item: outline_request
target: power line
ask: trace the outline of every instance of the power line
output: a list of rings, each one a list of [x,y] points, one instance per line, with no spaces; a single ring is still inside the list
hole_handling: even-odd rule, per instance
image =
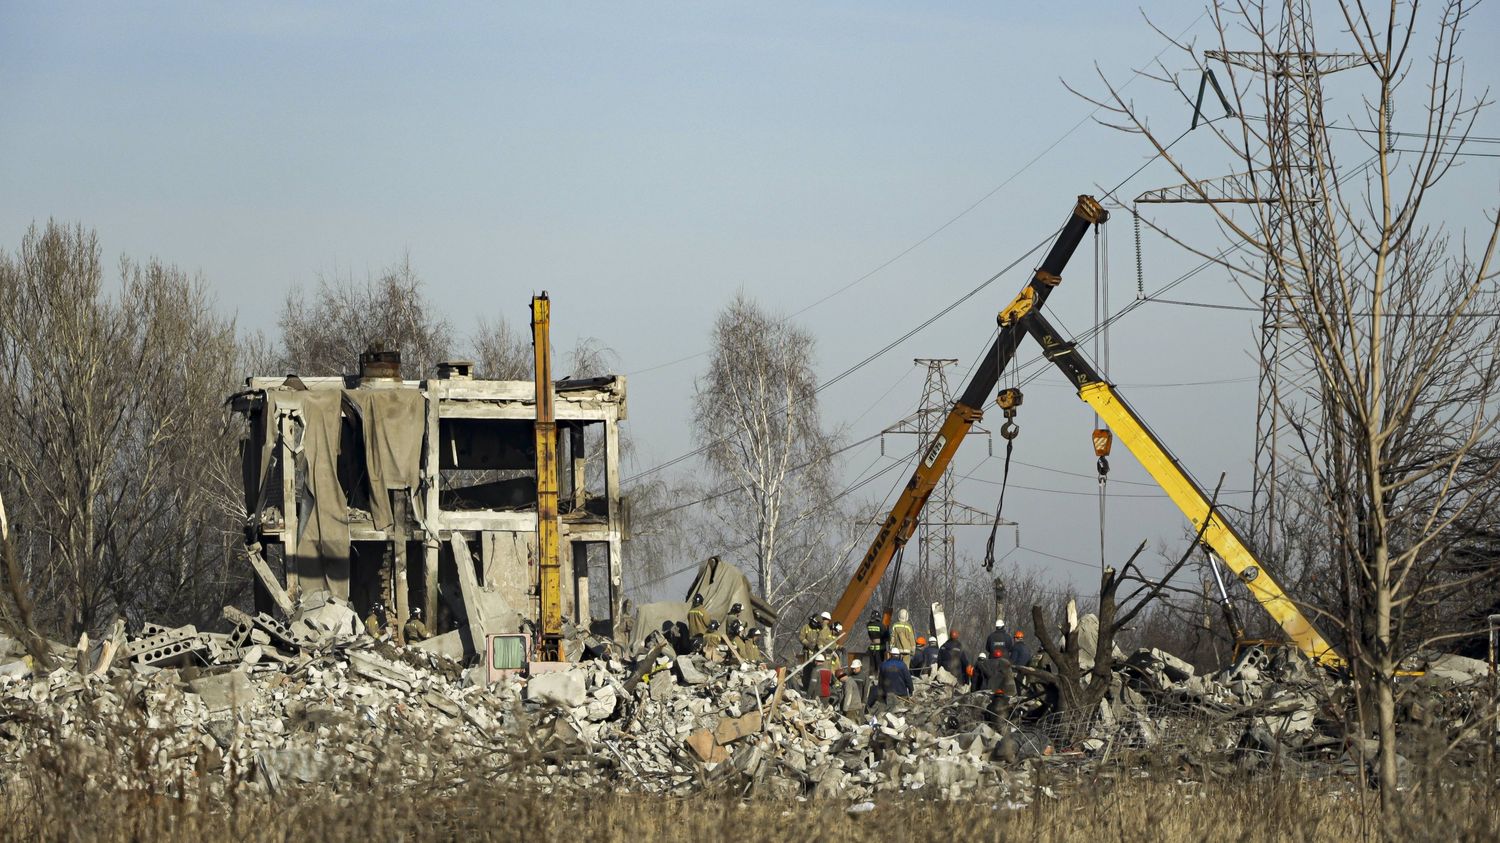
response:
[[[1056,235],[1054,231],[1009,264],[977,286],[940,310],[931,317],[884,346],[833,377],[819,384],[813,391],[814,396],[841,381],[939,320],[982,291],[1044,246]],[[628,483],[678,464],[699,455],[728,440],[728,436],[720,438],[658,465],[642,471],[623,480]],[[784,405],[777,412],[786,410],[788,406]]]
[[[819,384],[814,391],[814,396],[836,384],[942,318],[981,292],[1051,241],[1061,229],[1060,227],[1019,257],[929,318],[880,349],[864,358],[832,378]],[[625,479],[627,483],[665,469],[701,454],[726,441],[728,436],[719,439]],[[1188,135],[1185,131],[1104,194],[1111,196]],[[1213,262],[1208,260],[1196,270],[1163,289],[1170,288]],[[1112,324],[1113,318],[1094,327],[1096,332]],[[1120,313],[1128,312],[1141,302],[1136,301]],[[1219,257],[1229,253],[1227,248]]]
[[[1097,115],[1103,106],[1097,106],[1019,168],[979,198],[918,240],[868,271],[842,286],[783,318],[786,321],[819,306],[877,274],[919,248],[987,201],[1050,153],[1060,144]],[[632,372],[629,376],[637,376],[704,356],[710,351],[705,350]],[[1180,31],[1176,38],[1161,49],[1150,61],[1155,62],[1207,15],[1206,9]],[[1135,72],[1118,89],[1123,91],[1143,74]]]
[[[1167,299],[1148,296],[1145,300],[1152,303],[1198,308],[1244,312],[1260,312],[1261,307],[1248,305],[1235,305]],[[1382,315],[1389,318],[1500,318],[1500,312],[1484,311],[1454,313],[1434,312],[1414,313],[1393,311]],[[1369,312],[1356,312],[1351,314],[1329,313],[1328,315],[1337,318],[1360,317],[1370,317],[1375,314]]]
[[[894,460],[884,468],[867,478],[858,479],[822,503],[797,518],[800,521],[826,510],[838,501],[854,493],[895,469],[909,464],[919,451],[915,450],[903,460]],[[699,566],[701,562],[693,562],[688,565],[633,586],[637,588],[645,588],[688,572]],[[720,553],[732,553],[754,544],[754,540],[748,540],[724,549]],[[698,500],[694,504],[703,502]],[[888,501],[890,492],[886,497]],[[663,510],[668,512],[673,510]]]
[[[1073,496],[1095,497],[1098,492],[1079,492],[1021,485],[1012,482],[1008,485],[1013,488],[1036,492]],[[1128,498],[1143,498],[1160,499],[1169,497],[1164,493],[1111,493],[1111,497]],[[974,482],[984,483],[988,485],[999,486],[1001,482],[980,478],[972,478]],[[1249,494],[1250,490],[1222,490],[1219,495],[1240,494]],[[1138,485],[1156,485],[1154,484],[1134,484]]]

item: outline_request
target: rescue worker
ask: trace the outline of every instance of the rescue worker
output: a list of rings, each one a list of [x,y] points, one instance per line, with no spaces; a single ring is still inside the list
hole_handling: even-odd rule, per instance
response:
[[[803,690],[810,690],[810,681],[812,674],[812,661],[818,650],[823,628],[823,615],[814,615],[809,617],[808,622],[799,632],[799,643],[802,649],[801,654],[801,660],[804,664],[797,679],[802,683]]]
[[[927,639],[923,636],[917,636],[915,639],[915,646],[909,660],[909,667],[915,676],[919,676],[926,675],[927,662],[925,656],[925,647]]]
[[[1003,619],[997,619],[994,630],[990,633],[985,642],[983,653],[992,653],[997,646],[1006,651],[1012,641]]]
[[[839,671],[841,695],[839,709],[844,716],[856,722],[862,721],[866,709],[865,702],[866,693],[862,676],[862,661],[855,657],[846,670]]]
[[[903,660],[910,666],[912,655],[916,645],[916,640],[914,630],[909,621],[909,611],[903,608],[898,611],[897,622],[892,625],[889,635],[889,643],[892,649],[901,649]]]
[[[814,657],[808,689],[808,696],[826,705],[831,704],[835,686],[835,674],[830,662],[821,654]]]
[[[763,635],[762,629],[752,628],[742,641],[740,653],[742,660],[751,665],[761,665],[765,660],[759,645]]]
[[[706,632],[702,638],[702,651],[710,662],[724,661],[728,640],[721,631],[721,625],[717,619],[709,622]]]
[[[1003,648],[995,647],[987,658],[980,658],[975,664],[974,690],[985,693],[989,696],[985,718],[990,725],[997,725],[1008,713],[1009,701],[1014,695],[1015,691],[1013,674],[1010,662],[1005,658]]]
[[[840,666],[841,659],[836,644],[843,634],[843,626],[837,623],[826,624],[819,637],[818,646],[825,659],[836,669]]]
[[[665,642],[667,647],[671,649],[673,658],[677,655],[686,651],[682,647],[675,625],[670,619],[662,622],[659,632],[655,633]]]
[[[959,631],[950,629],[948,641],[940,647],[939,664],[962,684],[968,677],[970,664],[969,659],[959,639]]]
[[[413,609],[409,618],[402,630],[405,641],[411,643],[427,640],[429,633],[421,619],[422,615],[422,609],[418,607]]]
[[[1014,667],[1025,667],[1029,666],[1034,654],[1024,638],[1024,632],[1018,629],[1013,633],[1013,640],[1010,646],[1009,659]]]
[[[893,650],[881,665],[879,674],[880,700],[888,707],[896,705],[913,693],[912,678],[907,664],[899,657],[900,653]]]
[[[743,638],[744,631],[743,624],[737,619],[729,619],[725,625],[725,644],[728,661],[735,663],[742,661],[741,655],[740,642]]]
[[[726,617],[727,619],[737,621],[744,623],[744,618],[742,617],[743,609],[743,604],[736,602],[732,604]]]
[[[709,625],[709,618],[707,612],[703,608],[704,598],[702,594],[695,594],[692,599],[691,606],[687,616],[688,635],[690,639],[697,640],[707,633]]]
[[[379,600],[372,605],[370,612],[364,620],[365,631],[372,637],[379,639],[385,634],[387,625],[387,616],[385,608]]]
[[[867,634],[869,642],[869,651],[873,662],[880,662],[882,654],[885,650],[886,634],[879,611],[872,611],[867,622]]]
[[[822,617],[818,615],[809,616],[808,623],[799,632],[799,642],[802,648],[802,660],[810,660],[818,649],[818,644],[822,629]]]
[[[920,656],[923,666],[924,675],[930,675],[940,666],[940,649],[935,637],[931,637],[918,640],[922,648]]]

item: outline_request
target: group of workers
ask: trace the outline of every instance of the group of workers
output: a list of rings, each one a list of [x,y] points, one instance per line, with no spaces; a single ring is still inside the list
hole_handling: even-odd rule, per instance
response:
[[[702,653],[709,661],[756,665],[764,663],[761,644],[765,635],[762,630],[751,626],[745,617],[743,605],[737,602],[732,605],[723,622],[709,617],[702,594],[695,594],[692,599],[685,630],[679,630],[669,621],[662,624],[662,635],[677,653]]]
[[[377,600],[373,603],[370,611],[363,621],[366,632],[373,638],[384,638],[391,631],[390,622],[386,608],[383,603]],[[409,643],[425,640],[430,637],[429,631],[422,619],[423,613],[421,607],[414,607],[410,613],[406,622],[401,628],[402,640]]]
[[[870,658],[876,665],[871,676],[864,676],[862,660],[854,658],[847,667],[841,666],[838,648],[844,629],[826,612],[811,616],[799,632],[803,668],[799,678],[807,695],[833,703],[845,714],[858,717],[871,707],[891,707],[914,693],[914,676],[928,676],[944,670],[958,687],[990,695],[986,716],[995,722],[1004,717],[1019,688],[1015,667],[1029,667],[1034,655],[1021,630],[1009,631],[1003,620],[997,620],[994,631],[985,640],[983,650],[971,661],[957,630],[948,630],[947,639],[940,646],[936,638],[916,635],[907,610],[901,609],[888,627],[879,612],[872,612],[866,628]]]

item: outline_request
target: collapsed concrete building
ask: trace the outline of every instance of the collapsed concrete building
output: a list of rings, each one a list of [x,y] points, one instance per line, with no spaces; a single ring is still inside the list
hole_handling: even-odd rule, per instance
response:
[[[359,375],[326,377],[251,377],[229,404],[247,423],[241,447],[248,555],[255,570],[256,611],[289,611],[301,599],[318,591],[347,601],[363,617],[378,601],[388,608],[395,629],[420,607],[434,636],[429,648],[455,657],[474,653],[483,633],[524,632],[538,615],[536,388],[532,381],[476,379],[469,361],[441,362],[433,378],[403,380],[399,352],[373,348],[361,356]],[[560,479],[559,517],[564,619],[580,634],[612,635],[621,611],[621,544],[627,519],[620,492],[619,423],[626,418],[625,378],[610,376],[554,383]]]

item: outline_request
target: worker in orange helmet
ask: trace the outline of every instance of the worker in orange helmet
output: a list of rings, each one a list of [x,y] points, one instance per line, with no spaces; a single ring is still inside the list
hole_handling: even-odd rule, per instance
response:
[[[957,680],[963,681],[970,675],[968,669],[970,665],[969,659],[960,641],[960,636],[958,630],[950,630],[948,641],[944,643],[940,649],[940,665]]]
[[[1014,667],[1025,667],[1029,665],[1033,657],[1033,652],[1029,645],[1024,639],[1024,633],[1018,629],[1013,633],[1013,640],[1009,649],[1009,658]]]
[[[926,650],[927,639],[923,636],[917,636],[915,639],[915,646],[911,657],[909,665],[913,675],[925,675],[928,664]]]

